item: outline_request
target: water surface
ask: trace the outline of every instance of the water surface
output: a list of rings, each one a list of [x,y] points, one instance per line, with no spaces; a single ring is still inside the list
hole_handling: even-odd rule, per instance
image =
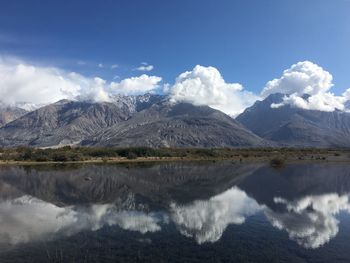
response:
[[[350,205],[349,201],[350,187],[350,164],[293,164],[281,169],[274,169],[263,164],[237,164],[230,162],[213,163],[167,163],[139,166],[101,165],[66,166],[16,166],[0,167],[0,262],[212,262],[350,262]]]

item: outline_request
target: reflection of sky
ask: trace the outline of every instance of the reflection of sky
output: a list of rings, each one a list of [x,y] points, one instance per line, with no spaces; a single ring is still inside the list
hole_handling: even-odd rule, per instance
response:
[[[265,211],[267,217],[274,227],[286,231],[291,239],[296,241],[300,245],[306,248],[317,248],[328,242],[337,235],[339,230],[338,225],[339,223],[335,216],[339,214],[342,211],[350,211],[349,197],[346,195],[339,196],[338,194],[323,194],[325,195],[312,196],[308,196],[292,202],[281,198],[275,198],[273,202],[283,204],[286,208],[286,212],[275,212],[267,208]]]
[[[117,225],[123,229],[141,232],[139,233],[155,232],[161,229],[159,223],[162,219],[156,214],[132,210],[119,210],[112,204],[94,205],[84,209],[69,207],[62,208],[54,205],[29,196],[24,196],[20,198],[8,201],[2,201],[0,204],[0,242],[7,244],[15,244],[59,236],[64,235],[68,236],[84,230],[97,230],[106,225],[111,226]]]
[[[275,211],[265,205],[260,205],[243,191],[236,187],[234,187],[207,200],[198,200],[185,205],[171,204],[168,213],[148,213],[135,209],[135,206],[129,204],[131,200],[127,200],[128,205],[118,204],[97,204],[86,207],[59,207],[29,196],[24,196],[11,200],[0,201],[0,243],[13,245],[32,241],[55,238],[61,236],[69,236],[84,230],[96,231],[105,226],[118,226],[125,230],[136,231],[142,234],[160,231],[162,224],[167,224],[170,218],[181,234],[195,239],[198,244],[218,241],[227,227],[231,224],[243,224],[248,217],[262,211],[273,226],[288,233],[289,238],[305,248],[317,248],[328,242],[337,235],[339,230],[336,216],[342,211],[350,212],[349,195],[328,194],[309,196],[291,201],[278,197],[274,197],[274,202],[284,207],[284,209]]]
[[[196,201],[189,205],[181,206],[174,204],[171,207],[171,217],[182,234],[192,237],[200,244],[206,242],[214,242],[219,240],[227,226],[231,224],[242,224],[247,216],[252,215],[261,209],[257,203],[246,195],[247,194],[236,187],[233,188],[223,193],[213,197],[206,201]]]

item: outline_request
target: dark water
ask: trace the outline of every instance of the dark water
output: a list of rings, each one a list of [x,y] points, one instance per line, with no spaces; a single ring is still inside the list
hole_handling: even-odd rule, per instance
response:
[[[114,165],[0,167],[0,262],[233,262],[350,262],[350,201],[350,164],[294,164],[282,169],[274,169],[262,164],[234,164],[230,162],[217,163],[171,163],[138,167],[126,167]]]

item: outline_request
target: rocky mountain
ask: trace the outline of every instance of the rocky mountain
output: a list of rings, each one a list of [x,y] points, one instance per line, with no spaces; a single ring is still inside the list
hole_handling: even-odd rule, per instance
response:
[[[13,121],[13,120],[17,119],[22,116],[26,114],[28,112],[25,110],[17,107],[5,106],[1,106],[0,104],[0,127],[1,127],[8,123]]]
[[[114,125],[127,120],[136,112],[142,110],[163,99],[163,96],[159,95],[146,94],[137,96],[116,96],[112,102],[97,103],[86,101],[74,101],[64,100],[42,107],[23,116],[6,125],[0,129],[0,145],[5,146],[12,146],[27,145],[37,147],[49,147],[79,144],[81,141],[101,132],[103,130]]]
[[[219,111],[206,106],[198,106],[187,103],[173,103],[167,96],[147,94],[141,96],[115,96],[111,102],[98,103],[86,101],[71,101],[65,100],[45,106],[28,113],[19,108],[3,108],[0,114],[0,123],[4,123],[0,130],[0,146],[6,146],[10,147],[24,145],[39,147],[54,147],[68,145],[130,147],[140,146],[155,147],[255,147],[278,146],[301,147],[350,147],[350,113],[341,111],[326,112],[296,108],[287,105],[277,108],[271,108],[272,103],[282,102],[283,94],[272,94],[262,101],[258,101],[235,119]]]
[[[29,113],[10,123],[0,129],[0,144],[4,146],[12,146],[25,145],[42,147],[73,144],[77,144],[83,139],[88,137],[102,129],[113,125],[119,122],[124,121],[130,117],[130,112],[122,110],[112,103],[103,103],[81,102],[63,100],[58,102],[41,108]]]
[[[145,109],[148,108],[154,104],[159,102],[165,99],[165,95],[160,95],[147,93],[143,95],[133,95],[129,96],[121,95],[117,95],[113,97],[112,102],[120,108],[128,111],[131,113],[135,113]]]
[[[158,95],[147,94],[140,96],[116,96],[112,102],[99,103],[63,100],[40,108],[27,114],[0,128],[0,146],[12,146],[27,145],[37,147],[54,147],[68,145],[111,146],[129,147],[136,146],[163,147],[236,147],[265,146],[270,145],[258,136],[249,131],[236,121],[227,115],[221,112],[206,106],[196,106],[186,103],[171,103],[168,98]]]
[[[129,147],[134,146],[163,147],[236,147],[265,146],[269,145],[268,143],[245,128],[236,121],[227,115],[219,111],[206,106],[197,106],[187,103],[173,103],[165,99],[137,113],[131,118],[126,121],[110,127],[90,138],[82,142],[83,145],[98,146],[125,146]]]
[[[263,138],[277,142],[280,146],[303,147],[350,147],[350,113],[340,111],[326,112],[311,110],[306,110],[292,107],[288,105],[277,108],[271,108],[271,103],[277,103],[282,102],[283,94],[272,94],[262,101],[257,101],[252,107],[248,108],[240,115],[235,119],[253,132]]]

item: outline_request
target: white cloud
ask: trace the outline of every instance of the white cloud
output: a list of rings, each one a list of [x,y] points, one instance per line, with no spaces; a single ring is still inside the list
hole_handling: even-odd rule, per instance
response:
[[[53,67],[43,67],[31,65],[17,60],[5,59],[0,59],[0,77],[1,81],[0,94],[0,100],[6,104],[17,104],[21,102],[25,102],[42,105],[52,103],[62,99],[70,99],[89,100],[98,102],[111,100],[111,95],[118,93],[128,94],[132,94],[149,92],[158,88],[161,77],[142,75],[138,77],[133,77],[116,82],[107,83],[105,80],[97,77],[93,78],[89,78],[74,72],[69,72]]]
[[[82,77],[77,74],[68,74],[58,69],[54,68],[37,67],[30,65],[19,63],[14,64],[11,62],[5,62],[4,60],[0,60],[0,77],[1,81],[0,96],[2,101],[8,104],[12,104],[18,102],[30,102],[38,104],[51,103],[64,98],[70,98],[78,95],[79,93],[80,87],[76,80]]]
[[[99,64],[98,65],[99,68],[103,68],[105,66],[101,63]]]
[[[235,187],[233,187],[225,192],[213,197],[206,201],[196,201],[189,205],[181,206],[173,204],[171,208],[171,218],[174,222],[181,233],[186,236],[193,237],[200,244],[206,242],[214,242],[218,241],[229,224],[240,224],[244,223],[246,217],[254,214],[262,208],[252,199],[247,196],[246,193]]]
[[[83,77],[75,78],[81,82],[79,83],[81,87],[79,95],[75,97],[75,99],[82,100],[100,102],[107,102],[111,101],[111,99],[110,95],[107,90],[106,83],[106,81],[100,78],[96,77],[92,79],[87,79]],[[75,73],[70,73],[73,74]]]
[[[119,65],[117,64],[113,64],[112,66],[111,64],[111,69],[115,69],[119,67]]]
[[[161,230],[160,224],[163,218],[151,213],[146,213],[134,210],[120,210],[113,204],[92,205],[86,208],[66,207],[60,207],[29,196],[23,196],[13,200],[2,200],[0,203],[0,244],[7,244],[11,245],[33,241],[37,241],[55,238],[61,236],[70,236],[84,230],[90,230],[94,231],[98,230],[104,226],[112,226],[116,225],[125,230],[135,231],[144,234],[148,232],[155,232]]]
[[[332,75],[321,67],[309,61],[305,61],[292,65],[289,69],[285,70],[280,78],[269,81],[261,93],[262,98],[274,93],[281,93],[286,94],[284,97],[282,102],[278,104],[271,104],[272,107],[277,108],[286,105],[290,105],[294,107],[310,110],[331,111],[344,109],[344,104],[345,100],[344,96],[336,96],[330,91],[333,86],[332,82],[333,78]]]
[[[211,107],[222,111],[233,116],[239,114],[247,107],[252,105],[256,101],[258,97],[254,94],[248,91],[244,91],[242,85],[237,83],[226,83],[218,70],[213,67],[204,67],[197,64],[192,71],[188,71],[183,73],[178,76],[174,85],[169,88],[171,97],[173,101],[180,101],[189,102],[198,105],[207,105]]]
[[[342,95],[345,99],[347,101],[349,101],[350,99],[350,88],[346,90]]]
[[[135,69],[135,70],[142,71],[152,71],[154,68],[154,66],[152,65],[147,64],[149,63],[143,62],[140,64],[142,65],[136,68]]]
[[[162,79],[161,77],[153,76],[149,76],[145,74],[142,75],[138,77],[133,77],[126,79],[121,80],[123,81],[117,82],[112,82],[110,86],[110,89],[112,93],[124,94],[141,94],[153,91],[158,88],[159,88],[159,83],[160,83]]]
[[[279,92],[285,94],[294,94],[301,95],[306,94],[313,95],[317,94],[321,92],[326,92],[333,86],[332,81],[333,78],[331,74],[319,66],[313,63],[308,61],[304,61],[293,65],[288,69],[284,71],[282,77],[268,82],[262,92],[262,96],[267,96],[267,95]]]
[[[291,106],[308,110],[317,110],[322,111],[331,112],[337,109],[340,110],[344,110],[344,101],[345,103],[344,97],[339,96],[335,96],[334,94],[328,92],[326,93],[320,93],[307,97],[309,98],[304,98],[294,93],[288,96],[288,95],[284,96],[282,102],[277,104],[272,104],[271,107],[276,108],[280,107],[284,105],[291,105]]]
[[[108,82],[98,77],[88,77],[72,72],[68,72],[58,68],[32,65],[19,60],[0,57],[0,77],[1,81],[0,92],[0,100],[7,104],[17,104],[21,101],[41,105],[55,102],[61,99],[76,99],[96,101],[111,101],[111,97],[116,94],[133,95],[159,91],[162,78],[145,74],[120,80],[115,76],[113,82]],[[287,105],[312,110],[332,111],[336,109],[350,111],[350,88],[339,97],[330,92],[333,85],[331,74],[315,64],[305,61],[296,64],[284,71],[281,77],[268,82],[261,93],[261,98],[273,93],[279,92],[287,94],[281,103],[270,105],[275,108]],[[237,115],[252,104],[260,97],[253,93],[245,90],[240,83],[227,83],[216,68],[197,65],[190,71],[184,72],[177,77],[174,84],[164,84],[162,92],[170,95],[173,102],[188,102],[197,105],[207,105],[233,116]],[[139,69],[144,70],[153,69],[152,65],[142,62]],[[118,64],[112,64],[110,68],[116,68]],[[102,63],[99,67],[105,67]],[[82,64],[86,62],[77,61]]]
[[[274,202],[286,205],[287,212],[276,212],[269,209],[265,209],[265,214],[275,228],[287,231],[290,239],[295,241],[300,245],[306,248],[317,248],[329,242],[333,238],[335,237],[339,230],[338,225],[339,223],[335,216],[344,210],[349,212],[350,208],[349,201],[349,197],[346,195],[339,196],[338,194],[324,194],[326,195],[314,196],[308,196],[296,201],[291,202],[281,198],[275,198]]]

